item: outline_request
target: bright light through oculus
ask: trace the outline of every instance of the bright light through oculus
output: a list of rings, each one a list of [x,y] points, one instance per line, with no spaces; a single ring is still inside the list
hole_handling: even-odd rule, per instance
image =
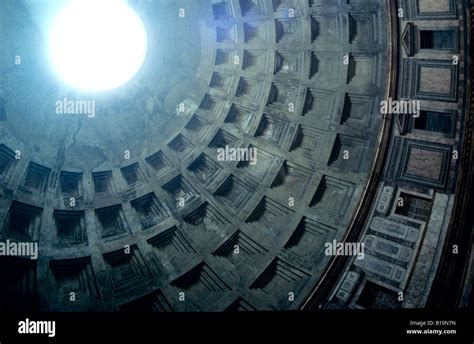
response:
[[[50,56],[52,64],[59,77],[71,86],[81,90],[96,91],[103,91],[116,88],[130,81],[140,69],[144,61],[147,50],[147,35],[145,27],[141,19],[135,11],[121,0],[77,0],[72,2],[58,14],[52,26],[49,39]]]

